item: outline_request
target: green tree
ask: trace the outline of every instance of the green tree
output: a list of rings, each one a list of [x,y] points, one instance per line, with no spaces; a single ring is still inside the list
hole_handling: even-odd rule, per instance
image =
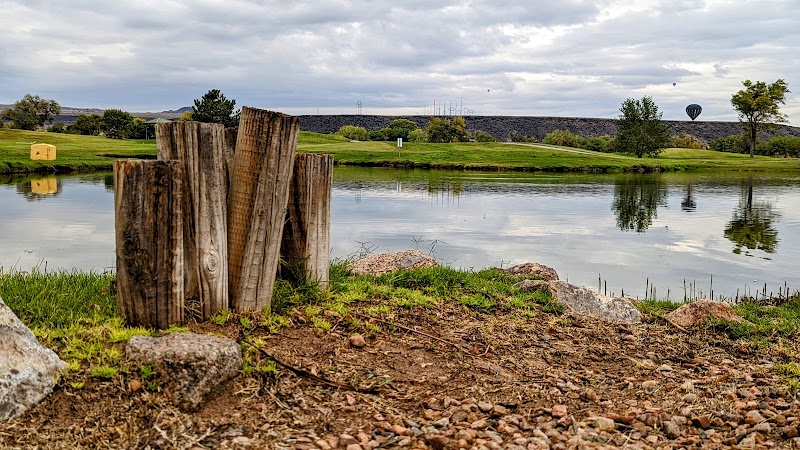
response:
[[[659,176],[650,177],[641,175],[636,176],[620,177],[615,182],[614,199],[612,205],[612,210],[615,214],[618,227],[623,231],[634,230],[638,232],[645,232],[652,224],[653,218],[657,218],[657,207],[666,206],[667,192],[666,186]]]
[[[427,142],[427,136],[424,130],[420,129],[416,129],[409,133],[408,138],[409,142]]]
[[[748,178],[743,184],[739,202],[732,215],[731,221],[727,224],[724,230],[724,236],[735,244],[733,253],[741,255],[743,247],[752,250],[761,250],[767,253],[774,253],[778,243],[778,232],[773,226],[774,221],[780,215],[772,210],[772,205],[766,202],[753,202],[753,178]],[[749,252],[745,251],[745,255],[752,256]]]
[[[616,121],[617,131],[617,148],[623,151],[635,153],[640,159],[645,152],[656,158],[661,151],[670,140],[669,126],[662,121],[662,113],[658,111],[658,107],[648,95],[639,100],[628,98],[622,104],[620,110],[621,114]]]
[[[392,121],[388,127],[386,127],[386,136],[388,140],[395,141],[399,138],[402,138],[406,142],[410,133],[415,130],[419,129],[416,123],[407,119],[397,119]]]
[[[22,99],[16,102],[13,107],[5,110],[0,117],[4,120],[8,120],[12,122],[12,127],[25,130],[33,130],[37,127],[42,127],[62,111],[59,104],[54,100],[43,99],[37,95],[26,94]]]
[[[62,122],[58,122],[54,123],[49,127],[47,131],[49,132],[58,133],[66,133],[67,131],[66,125]]]
[[[130,113],[117,109],[109,109],[104,111],[102,118],[102,128],[107,137],[120,139],[127,138],[134,125],[134,120]]]
[[[757,139],[758,132],[776,123],[786,122],[786,116],[780,112],[780,105],[785,104],[785,95],[790,92],[786,83],[783,79],[779,79],[770,85],[760,81],[754,83],[749,80],[743,82],[745,89],[739,91],[731,97],[731,104],[738,114],[741,123],[747,137],[751,158],[753,157]]]
[[[239,122],[240,110],[235,110],[236,101],[232,99],[228,100],[219,89],[211,89],[199,99],[195,99],[192,109],[192,120],[202,122],[219,123],[223,124],[227,127],[237,127]]]
[[[86,135],[97,135],[102,131],[103,127],[102,116],[95,114],[86,114],[82,115],[79,115],[74,123],[66,128],[68,133]]]
[[[368,134],[367,130],[363,127],[352,125],[344,125],[335,133],[340,135],[350,140],[361,141],[368,141]]]
[[[469,140],[469,134],[466,128],[466,121],[462,116],[457,116],[452,120],[435,117],[431,119],[426,127],[425,131],[428,137],[429,142],[439,143],[460,142],[465,142]]]
[[[557,129],[547,134],[542,140],[542,143],[546,144],[563,146],[575,148],[585,148],[587,140],[581,136],[568,130],[561,130]]]

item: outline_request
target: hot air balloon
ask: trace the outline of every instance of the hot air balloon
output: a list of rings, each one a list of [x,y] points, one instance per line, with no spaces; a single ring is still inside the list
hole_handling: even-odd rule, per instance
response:
[[[676,86],[676,82],[673,82],[672,85],[675,86]]]
[[[686,112],[687,114],[691,119],[693,121],[701,114],[702,110],[701,106],[697,104],[691,104],[686,107]]]

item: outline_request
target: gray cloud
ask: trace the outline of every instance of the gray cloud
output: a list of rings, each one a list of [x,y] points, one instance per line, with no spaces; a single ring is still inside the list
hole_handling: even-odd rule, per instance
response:
[[[474,0],[388,2],[381,0],[347,0],[316,2],[180,0],[103,2],[88,0],[61,2],[41,1],[0,1],[0,27],[5,31],[0,50],[0,103],[11,103],[29,92],[58,100],[62,105],[112,107],[136,111],[172,109],[190,104],[210,88],[218,88],[241,104],[279,109],[291,113],[353,113],[357,100],[363,101],[365,113],[416,114],[435,101],[457,101],[481,114],[514,114],[615,117],[624,98],[652,95],[668,119],[684,119],[684,105],[695,102],[704,105],[703,119],[736,120],[729,101],[745,78],[770,82],[782,77],[797,91],[799,19],[795,0],[707,1],[590,1],[572,0],[533,2]],[[792,95],[783,109],[795,125],[800,124],[800,102]]]

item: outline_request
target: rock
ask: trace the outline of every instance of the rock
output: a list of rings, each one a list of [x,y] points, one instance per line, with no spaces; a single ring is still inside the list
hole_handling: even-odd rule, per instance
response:
[[[752,430],[755,431],[759,432],[768,433],[771,431],[771,425],[767,422],[763,422],[753,426]]]
[[[558,418],[565,417],[568,413],[568,409],[566,405],[553,405],[551,415],[556,418]]]
[[[15,418],[45,398],[52,390],[56,383],[58,374],[66,365],[53,351],[41,345],[33,334],[5,304],[0,297],[0,359],[0,407],[0,420],[7,420]]]
[[[780,429],[780,431],[781,435],[786,438],[788,439],[792,439],[793,438],[798,437],[798,431],[797,427],[791,426],[785,426]]]
[[[167,383],[167,388],[171,391],[176,402],[183,409],[192,410],[197,409],[204,397],[218,386],[236,375],[243,365],[240,345],[234,340],[191,333],[173,333],[157,338],[139,335],[131,337],[126,345],[126,356],[136,364],[144,364],[152,366]]]
[[[737,315],[733,310],[730,305],[726,303],[709,300],[705,299],[686,304],[663,316],[672,322],[684,328],[693,328],[702,326],[710,319],[720,319],[742,323],[746,323],[746,321]]]
[[[681,431],[679,426],[675,422],[671,421],[664,421],[662,424],[663,431],[668,437],[672,439],[678,439],[681,435]]]
[[[765,418],[756,410],[750,410],[745,416],[744,422],[747,424],[752,425],[761,423],[765,421]]]
[[[359,334],[355,334],[349,337],[349,339],[350,345],[356,348],[362,348],[366,346],[366,342],[363,336]]]
[[[492,409],[494,405],[492,403],[484,401],[479,401],[478,403],[478,407],[481,411],[486,412],[490,412]]]
[[[701,416],[695,417],[691,419],[693,425],[704,429],[708,429],[711,425],[711,416],[707,414]]]
[[[602,417],[597,417],[593,418],[594,428],[600,431],[611,431],[617,428],[616,427],[615,421],[609,418],[600,416]]]
[[[633,305],[621,298],[611,297],[596,293],[592,290],[575,286],[563,281],[550,281],[549,288],[551,293],[557,302],[576,314],[582,316],[587,315],[612,322],[633,324],[641,322],[641,314]]]
[[[438,435],[430,435],[425,437],[425,441],[434,449],[442,449],[446,448],[447,444],[449,443],[449,439],[445,436],[436,434]]]
[[[417,250],[407,250],[402,252],[378,254],[369,256],[352,262],[349,267],[354,274],[363,275],[379,275],[405,269],[432,267],[437,267],[440,265],[434,259]]]
[[[536,263],[525,263],[517,265],[501,270],[510,275],[533,275],[541,277],[542,280],[547,281],[554,281],[559,280],[558,274],[554,269],[544,265]]]
[[[539,280],[524,280],[520,282],[513,285],[512,287],[518,289],[523,292],[534,292],[538,290],[544,289],[549,291],[549,284],[547,281]]]

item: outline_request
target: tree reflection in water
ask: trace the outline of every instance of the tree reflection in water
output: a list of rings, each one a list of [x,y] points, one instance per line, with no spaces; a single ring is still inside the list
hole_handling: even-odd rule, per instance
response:
[[[697,207],[697,204],[693,196],[693,187],[691,184],[687,184],[686,193],[684,198],[681,203],[681,208],[683,211],[690,212],[695,211]]]
[[[665,183],[657,176],[638,175],[622,177],[615,179],[614,199],[611,207],[615,214],[617,225],[622,231],[634,230],[638,232],[645,232],[652,224],[653,218],[657,218],[657,207],[666,206],[667,192]]]
[[[778,231],[773,227],[773,223],[780,215],[774,211],[771,204],[763,201],[759,202],[753,202],[753,178],[744,180],[738,205],[733,212],[731,221],[727,225],[724,231],[724,236],[735,244],[733,253],[741,254],[744,248],[751,250],[761,250],[770,254],[775,253],[778,242]],[[752,256],[749,251],[745,251],[745,255]]]

